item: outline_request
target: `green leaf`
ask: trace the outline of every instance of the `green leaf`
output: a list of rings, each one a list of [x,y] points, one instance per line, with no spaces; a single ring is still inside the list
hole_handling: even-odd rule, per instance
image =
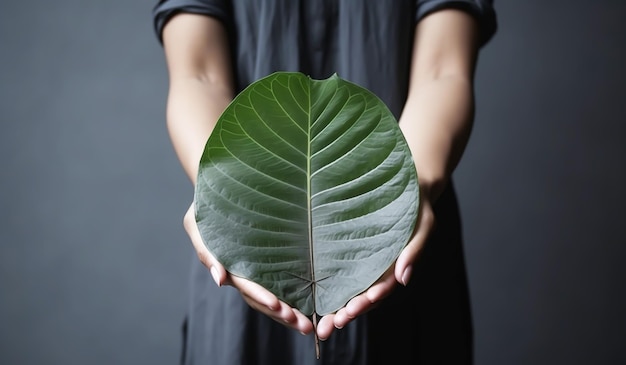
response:
[[[195,193],[196,218],[201,235],[210,252],[232,273],[258,283],[306,315],[332,313],[373,284],[393,263],[411,236],[417,217],[419,195],[416,172],[408,147],[394,117],[382,101],[369,91],[334,75],[327,80],[314,80],[300,73],[277,72],[252,84],[240,93],[224,111],[206,145],[200,164]]]

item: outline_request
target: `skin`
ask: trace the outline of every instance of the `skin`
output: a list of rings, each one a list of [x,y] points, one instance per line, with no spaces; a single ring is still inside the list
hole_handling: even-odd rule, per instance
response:
[[[399,121],[399,125],[409,145],[419,176],[421,207],[415,232],[396,262],[382,277],[365,292],[355,297],[334,314],[326,315],[314,326],[310,319],[256,283],[231,275],[213,258],[204,245],[196,225],[192,205],[184,216],[183,223],[200,260],[209,269],[217,285],[229,285],[237,288],[248,305],[277,321],[304,334],[311,334],[315,329],[320,340],[327,339],[335,329],[342,328],[355,318],[374,308],[399,285],[406,285],[411,277],[412,267],[436,222],[432,207],[448,182],[463,153],[470,135],[474,115],[473,80],[478,46],[477,25],[474,19],[464,12],[450,9],[435,12],[422,19],[416,27],[408,97]],[[194,186],[203,148],[219,117],[234,96],[233,75],[226,31],[219,21],[207,16],[192,14],[178,14],[169,21],[163,31],[163,41],[169,78],[169,91],[167,105],[167,126],[173,146],[185,172]]]

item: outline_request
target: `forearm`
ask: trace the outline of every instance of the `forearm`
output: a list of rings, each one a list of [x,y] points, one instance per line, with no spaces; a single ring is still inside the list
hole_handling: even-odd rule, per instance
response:
[[[218,19],[196,14],[178,14],[171,19],[163,30],[163,40],[169,76],[169,89],[167,105],[167,120],[168,130],[175,150],[184,170],[195,186],[198,167],[205,145],[218,119],[233,97],[234,92],[227,34],[223,25]]]
[[[473,77],[477,54],[477,24],[471,16],[459,10],[449,9],[436,12],[423,19],[417,26],[414,43],[408,97],[400,119],[400,126],[410,146],[423,192],[429,194],[428,198],[434,201],[442,191],[460,160],[469,138],[473,120],[474,110]]]
[[[170,85],[167,108],[167,121],[168,131],[174,148],[184,170],[194,185],[195,185],[199,162],[206,143],[220,115],[232,99],[232,88],[228,85],[221,85],[208,81],[190,77],[173,80]]]
[[[473,121],[474,107],[472,84],[471,80],[461,75],[449,75],[447,76],[420,81],[412,89],[400,119],[400,126],[410,147],[415,163],[418,174],[420,185],[431,193],[433,198],[437,197],[444,188],[461,158],[469,138]]]

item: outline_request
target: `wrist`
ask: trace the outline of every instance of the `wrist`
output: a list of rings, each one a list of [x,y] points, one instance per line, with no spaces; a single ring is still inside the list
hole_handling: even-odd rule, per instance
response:
[[[442,176],[438,177],[426,176],[421,176],[418,170],[418,179],[420,194],[420,199],[426,199],[432,203],[434,203],[443,192],[448,184],[449,178]]]

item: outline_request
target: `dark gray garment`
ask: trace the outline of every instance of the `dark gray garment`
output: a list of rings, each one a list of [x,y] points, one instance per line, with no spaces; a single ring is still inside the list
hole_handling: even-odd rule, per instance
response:
[[[244,364],[273,365],[342,364],[472,364],[472,329],[457,202],[451,185],[436,204],[437,228],[421,254],[408,287],[400,287],[376,309],[352,322],[322,344],[322,359],[315,360],[313,337],[300,335],[249,308],[234,288],[217,288],[207,271],[195,257],[192,261],[191,298],[185,330],[183,363],[221,365]],[[482,44],[486,43],[496,31],[496,17],[490,1],[400,0],[234,0],[162,0],[154,8],[154,25],[159,38],[166,21],[179,12],[192,12],[215,17],[222,21],[228,31],[238,92],[254,81],[276,71],[299,71],[319,80],[335,73],[374,92],[387,104],[396,117],[400,115],[407,93],[412,42],[415,26],[424,16],[440,9],[453,7],[469,12],[480,22]]]
[[[221,20],[228,27],[232,50],[238,91],[253,82],[276,71],[299,71],[317,79],[327,78],[335,72],[341,77],[365,87],[380,97],[398,118],[406,97],[410,58],[415,24],[426,15],[443,8],[456,8],[464,10],[475,16],[481,25],[481,38],[482,44],[488,41],[496,30],[496,20],[491,1],[483,0],[374,0],[269,0],[239,1],[217,0],[161,0],[154,10],[154,25],[160,40],[162,26],[177,12],[192,12],[213,16]]]

